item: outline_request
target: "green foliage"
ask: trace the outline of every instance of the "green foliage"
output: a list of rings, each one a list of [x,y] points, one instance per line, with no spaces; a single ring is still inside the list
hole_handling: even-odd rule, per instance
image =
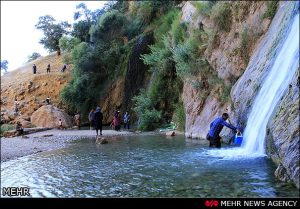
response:
[[[68,52],[66,53],[64,53],[63,56],[63,62],[66,64],[73,64],[72,53]]]
[[[44,34],[44,37],[40,40],[39,44],[40,42],[49,52],[58,51],[60,50],[59,45],[59,40],[63,35],[68,33],[67,30],[70,26],[66,21],[58,23],[55,23],[56,21],[52,16],[48,15],[44,16],[39,17],[38,23],[34,26],[38,29],[42,30]]]
[[[230,94],[231,88],[231,86],[228,86],[224,84],[222,87],[221,93],[220,95],[220,99],[221,103],[225,103],[231,100]]]
[[[137,17],[138,18],[134,18],[131,22],[130,20],[126,26],[124,33],[124,34],[128,39],[129,40],[140,34],[142,30],[143,30],[145,25],[141,19]]]
[[[249,29],[245,27],[241,33],[240,36],[240,40],[241,40],[239,48],[240,53],[245,63],[248,63],[249,61],[250,56],[249,55],[249,49],[251,41],[251,37],[250,34]]]
[[[90,36],[89,32],[90,28],[93,24],[96,24],[98,18],[104,13],[104,9],[98,9],[94,11],[89,10],[85,4],[83,3],[81,3],[76,6],[77,11],[74,14],[74,21],[79,20],[80,17],[81,19],[81,20],[73,24],[73,29],[71,33],[73,37],[79,38],[82,42],[89,42],[90,40]]]
[[[138,126],[140,130],[154,130],[154,129],[159,127],[159,123],[161,119],[161,112],[156,110],[154,107],[154,103],[155,101],[151,99],[144,89],[142,90],[140,94],[137,96],[133,97],[133,101],[135,102],[134,111],[138,114],[139,118]]]
[[[73,24],[73,29],[71,33],[72,36],[76,38],[80,39],[80,41],[88,42],[90,41],[90,37],[89,32],[91,25],[92,24],[86,21],[80,21]]]
[[[224,31],[229,32],[231,28],[232,16],[231,8],[230,7],[230,3],[226,2],[217,2],[212,8],[211,12],[211,16],[219,29]]]
[[[173,58],[176,64],[176,70],[177,74],[183,78],[190,75],[195,75],[198,69],[195,65],[197,62],[201,62],[198,59],[198,54],[197,49],[198,45],[196,39],[194,38],[190,38],[182,44],[178,44],[176,48],[174,49],[173,54]]]
[[[90,34],[93,42],[99,40],[112,40],[118,37],[118,36],[122,36],[125,31],[124,30],[123,26],[126,25],[127,21],[126,17],[121,13],[117,10],[112,10],[103,14],[97,22],[96,25],[93,25],[90,30]]]
[[[33,55],[28,56],[28,61],[26,62],[30,62],[37,59],[38,58],[42,56],[38,53],[36,52],[35,52],[33,53],[31,54]]]
[[[157,20],[155,24],[157,27],[154,32],[155,41],[156,39],[157,41],[157,42],[169,32],[171,28],[171,26],[174,20],[180,16],[180,11],[177,9],[171,9],[167,14],[163,16],[158,20]]]
[[[7,72],[8,66],[8,61],[7,60],[3,60],[3,62],[1,59],[1,70],[4,70],[2,71]]]
[[[240,34],[240,44],[238,50],[241,56],[246,64],[249,62],[250,56],[251,51],[250,53],[251,45],[262,35],[257,33],[256,33],[252,31],[252,30],[245,26]]]
[[[151,66],[150,70],[153,72],[158,71],[163,71],[166,67],[169,61],[169,57],[171,56],[171,52],[166,48],[161,48],[155,45],[151,45],[153,46],[150,46],[151,53],[142,55],[141,57],[145,64],[149,65]]]
[[[161,25],[162,21],[155,21],[155,18],[160,16],[170,9],[170,5],[174,5],[174,1],[141,1],[132,3],[136,6],[136,11],[129,12],[130,8],[128,2],[119,1],[115,2],[108,2],[104,9],[105,13],[98,16],[98,20],[93,23],[89,30],[90,40],[87,44],[86,30],[88,27],[88,18],[85,18],[82,23],[74,24],[72,35],[85,42],[71,44],[66,40],[62,39],[62,47],[68,51],[66,59],[70,61],[74,66],[72,73],[72,80],[64,89],[61,94],[61,98],[64,104],[69,107],[69,111],[74,112],[79,110],[83,113],[99,102],[107,86],[111,84],[118,76],[124,75],[128,66],[128,60],[134,47],[139,39],[137,37],[143,35],[140,33],[146,33],[145,28],[151,31],[149,25],[162,31]],[[176,9],[176,15],[178,21],[173,24],[174,14],[169,24],[162,24],[167,28],[164,32],[165,38],[157,36],[157,43],[150,47],[152,51],[151,56],[145,57],[145,63],[148,63],[157,74],[145,95],[139,95],[152,104],[147,105],[137,98],[136,110],[140,118],[140,128],[144,130],[156,128],[159,123],[174,110],[174,105],[178,99],[179,92],[182,87],[175,74],[175,69],[171,49],[173,44],[182,41],[181,35],[181,31],[184,26],[179,24],[179,9]],[[84,16],[86,8],[82,5],[77,9],[82,9],[74,16]],[[170,38],[171,34],[171,27],[175,38],[176,42],[172,43]],[[175,93],[175,97],[169,95],[170,92]],[[166,89],[166,92],[161,93],[161,89]],[[156,69],[161,64],[160,71]],[[165,114],[166,110],[171,111]],[[142,112],[139,108],[143,108]]]
[[[267,11],[264,13],[262,18],[267,18],[272,19],[276,13],[278,5],[278,0],[276,1],[268,1],[267,4]]]
[[[6,131],[14,130],[15,126],[14,128],[14,125],[8,124],[2,124],[0,130],[1,135]]]
[[[64,36],[59,39],[59,45],[60,49],[64,52],[71,52],[72,49],[81,42],[80,39],[71,37]]]
[[[216,3],[216,1],[197,1],[195,2],[196,6],[196,7],[200,14],[207,15],[205,16],[210,16],[212,8]]]
[[[181,23],[181,21],[178,15],[175,17],[171,26],[170,34],[172,38],[172,45],[175,46],[180,43],[182,43],[187,36],[186,32],[187,28],[186,24],[185,23]]]
[[[178,130],[180,131],[184,131],[185,129],[185,125],[186,117],[185,110],[183,104],[183,102],[178,103],[175,107],[174,115],[173,116],[173,120],[176,124],[178,126]]]

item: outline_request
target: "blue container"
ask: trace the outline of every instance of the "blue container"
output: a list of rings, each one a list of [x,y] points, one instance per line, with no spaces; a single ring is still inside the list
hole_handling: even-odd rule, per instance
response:
[[[239,145],[241,145],[243,138],[242,134],[238,135],[238,134],[235,135],[234,144]]]

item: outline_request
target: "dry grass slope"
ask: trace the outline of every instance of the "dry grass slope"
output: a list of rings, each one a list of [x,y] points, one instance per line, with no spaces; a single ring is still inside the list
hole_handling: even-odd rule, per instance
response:
[[[16,98],[20,106],[19,112],[22,117],[30,117],[33,112],[40,107],[48,96],[50,96],[52,103],[56,106],[60,106],[59,95],[64,86],[67,84],[70,79],[70,74],[71,66],[69,66],[63,74],[60,69],[63,67],[63,63],[62,56],[58,56],[54,53],[47,56],[38,59],[26,64],[23,66],[13,71],[6,74],[1,77],[1,113],[5,111],[13,111],[14,107],[14,102]],[[51,70],[50,75],[46,73],[47,64],[51,64]],[[37,68],[37,74],[34,75],[32,68],[33,64],[36,64]],[[29,83],[32,82],[32,86],[30,88]]]

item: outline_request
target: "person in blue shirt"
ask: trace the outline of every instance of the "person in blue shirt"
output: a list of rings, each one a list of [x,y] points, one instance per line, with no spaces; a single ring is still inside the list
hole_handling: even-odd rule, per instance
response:
[[[223,128],[225,126],[235,131],[239,132],[239,129],[236,127],[226,122],[226,121],[229,117],[230,116],[226,113],[224,113],[223,112],[222,117],[219,117],[213,121],[210,125],[210,129],[207,135],[207,139],[210,142],[209,147],[214,147],[221,148],[221,140],[220,142],[221,137],[219,135]]]

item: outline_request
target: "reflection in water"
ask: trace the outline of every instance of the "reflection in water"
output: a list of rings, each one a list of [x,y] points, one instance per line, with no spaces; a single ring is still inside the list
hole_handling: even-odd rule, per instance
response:
[[[242,159],[227,159],[211,155],[206,145],[195,144],[185,141],[183,137],[168,138],[160,136],[133,136],[131,137],[116,138],[111,143],[104,145],[96,145],[93,139],[83,139],[66,148],[25,157],[2,163],[1,170],[1,186],[28,186],[33,197],[299,197],[298,190],[289,185],[274,180],[274,165],[266,158]]]

